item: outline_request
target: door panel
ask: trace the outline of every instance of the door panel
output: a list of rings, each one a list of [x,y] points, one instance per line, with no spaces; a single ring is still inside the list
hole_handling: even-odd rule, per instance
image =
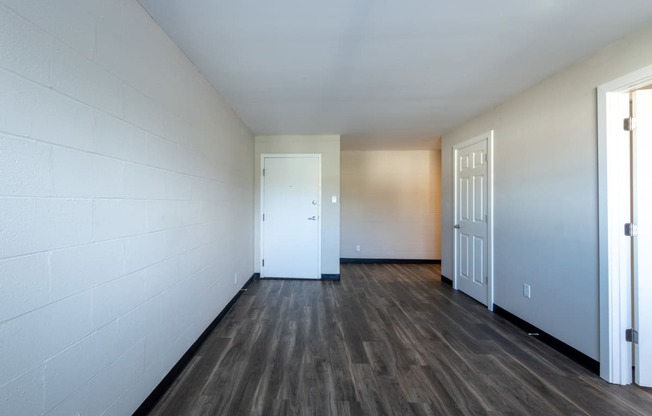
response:
[[[306,278],[321,278],[320,265],[320,159],[316,156],[288,157],[267,156],[263,160],[264,175],[263,180],[263,201],[262,206],[264,218],[262,225],[262,258],[261,277]]]
[[[460,211],[459,220],[466,221],[470,221],[470,207],[468,203],[469,199],[469,179],[465,177],[461,177],[459,180],[460,187],[459,185],[460,199]]]
[[[635,381],[638,385],[652,387],[652,162],[652,90],[640,90],[633,93],[633,115],[636,119],[637,126],[633,134],[633,188],[634,192],[633,207],[633,221],[638,227],[638,236],[634,238],[634,268],[634,328],[638,331],[639,343],[634,345]]]
[[[488,140],[484,140],[456,150],[456,156],[457,166],[455,178],[457,195],[456,203],[458,208],[456,222],[457,241],[456,266],[456,284],[458,288],[483,304],[488,305],[488,289],[487,250],[488,226],[487,217],[488,201],[487,197],[488,191],[487,187],[488,169],[487,156]]]
[[[484,183],[485,176],[473,176],[473,186],[474,194],[473,201],[474,205],[473,210],[474,215],[473,218],[474,222],[485,222],[485,204],[484,199],[486,191]]]
[[[459,252],[459,273],[461,278],[467,279],[471,279],[471,269],[469,264],[472,257],[470,254],[470,235],[460,232],[459,241],[460,241]]]
[[[486,273],[485,268],[485,260],[484,255],[485,251],[484,242],[484,238],[473,236],[474,248],[473,246],[474,260],[474,267],[473,282],[479,285],[484,286],[485,282],[485,277]]]

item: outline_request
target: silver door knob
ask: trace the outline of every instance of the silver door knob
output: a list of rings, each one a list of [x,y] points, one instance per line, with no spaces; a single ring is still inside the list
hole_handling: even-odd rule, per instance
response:
[[[459,229],[462,227],[458,224],[455,224],[454,227],[455,229]]]
[[[312,221],[316,220],[316,216],[311,216],[313,217],[309,217],[308,220],[314,220]]]

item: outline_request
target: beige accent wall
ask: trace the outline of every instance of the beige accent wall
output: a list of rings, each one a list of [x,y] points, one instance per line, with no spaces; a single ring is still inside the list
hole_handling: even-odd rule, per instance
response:
[[[256,272],[260,272],[260,221],[261,217],[260,202],[261,154],[321,154],[322,162],[322,203],[321,210],[322,214],[321,247],[322,274],[339,274],[340,220],[340,135],[291,135],[289,136],[255,136],[255,143],[255,220],[254,243],[255,241],[254,266]],[[332,196],[336,196],[336,203],[332,202]]]
[[[418,259],[440,259],[441,253],[441,207],[440,170],[441,150],[415,150],[411,151],[341,151],[341,185],[342,199],[341,258]],[[355,251],[356,245],[360,246],[360,252]]]
[[[600,85],[652,64],[652,26],[647,26],[600,51],[593,56],[561,72],[488,112],[444,135],[442,147],[442,202],[443,208],[442,241],[442,274],[453,279],[453,194],[452,145],[493,129],[495,133],[494,154],[494,249],[495,303],[515,315],[535,325],[594,359],[598,359],[599,346],[598,261],[598,179],[596,88]],[[522,296],[524,283],[531,284],[531,300]]]

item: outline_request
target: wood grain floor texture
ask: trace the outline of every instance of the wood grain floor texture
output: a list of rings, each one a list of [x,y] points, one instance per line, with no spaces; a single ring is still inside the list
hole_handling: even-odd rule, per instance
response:
[[[341,282],[277,280],[255,280],[210,336],[178,379],[152,411],[150,416],[217,415],[652,415],[652,393],[639,387],[610,385],[462,294],[441,283],[438,265],[352,265],[342,265]]]

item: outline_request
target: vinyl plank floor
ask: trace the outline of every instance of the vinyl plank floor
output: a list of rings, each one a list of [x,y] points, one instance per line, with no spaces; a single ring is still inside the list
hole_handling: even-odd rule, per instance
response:
[[[183,372],[151,412],[149,416],[294,415],[652,415],[652,392],[637,387],[611,385],[491,312],[466,296],[441,283],[438,265],[390,265],[344,264],[341,271],[341,281],[255,280],[201,347]]]

